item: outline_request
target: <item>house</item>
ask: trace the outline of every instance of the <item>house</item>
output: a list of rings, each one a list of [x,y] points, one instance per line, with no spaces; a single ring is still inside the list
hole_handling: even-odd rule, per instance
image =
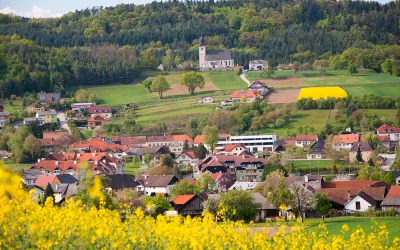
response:
[[[383,124],[377,129],[376,130],[377,135],[380,136],[389,136],[391,142],[392,141],[400,142],[400,128],[393,127],[387,124]]]
[[[400,213],[400,186],[391,186],[386,196],[382,202],[381,204],[382,210],[386,210],[384,211],[390,210],[394,210]]]
[[[43,175],[44,174],[40,171],[35,169],[25,169],[27,170],[22,170],[20,174],[21,174],[22,178],[22,182],[25,186],[30,187],[35,185],[35,183],[39,176]]]
[[[261,70],[268,69],[269,65],[268,67],[268,61],[264,60],[251,60],[249,63],[249,70],[254,70],[256,71]]]
[[[383,149],[388,150],[394,151],[396,146],[399,144],[395,142],[390,140],[390,136],[377,136],[380,144],[381,145]]]
[[[208,149],[209,149],[209,145],[205,144],[204,141],[204,136],[202,135],[198,135],[194,138],[193,143],[194,146],[200,146],[198,145],[202,144]],[[218,139],[218,141],[228,141],[231,135],[229,134],[219,134]]]
[[[57,112],[53,109],[49,109],[51,110],[41,111],[40,111],[36,113],[36,117],[39,122],[40,125],[49,124],[51,124],[58,123],[57,114]]]
[[[372,149],[368,143],[366,142],[356,142],[358,143],[354,143],[349,152],[349,162],[354,163],[358,161],[357,158],[357,153],[360,148],[363,163],[364,162],[368,162],[371,159]]]
[[[177,156],[176,158],[176,162],[178,162],[178,164],[182,166],[185,165],[190,165],[194,168],[197,168],[199,158],[198,160],[198,158],[197,154],[193,151],[189,150],[191,151],[184,151]]]
[[[40,188],[44,190],[48,185],[49,183],[51,186],[57,184],[61,184],[60,180],[58,179],[56,175],[52,174],[50,175],[44,175],[38,176],[38,177],[35,183],[35,186]]]
[[[256,93],[252,90],[248,89],[250,90],[237,90],[232,92],[230,98],[231,96],[231,101],[234,103],[250,103],[254,102],[257,98],[257,97]]]
[[[325,141],[323,140],[318,140],[311,146],[310,151],[307,155],[307,159],[310,160],[319,160],[324,158],[325,154]]]
[[[315,134],[311,134],[313,135],[296,135],[295,138],[295,146],[297,147],[304,148],[308,147],[312,145],[316,142],[318,141],[318,136]]]
[[[248,89],[254,91],[252,92],[257,93],[263,96],[267,94],[268,94],[269,90],[267,86],[262,82],[257,80],[257,81],[252,82],[249,86]]]
[[[219,152],[219,154],[234,155],[240,155],[244,153],[246,153],[251,154],[249,153],[248,153],[247,149],[244,145],[239,143],[234,143],[236,144],[228,144],[223,147]]]
[[[51,93],[42,92],[38,93],[38,98],[40,103],[43,104],[49,104],[59,102],[60,98],[60,93]]]
[[[236,176],[235,174],[225,173],[211,173],[211,177],[215,182],[217,191],[224,192],[226,191],[234,184],[236,180]]]
[[[107,175],[110,180],[110,189],[116,194],[119,199],[123,199],[128,198],[130,192],[137,191],[138,191],[138,186],[140,186],[140,183],[134,180],[134,176],[132,176],[125,174],[115,174],[111,175]]]
[[[65,150],[68,146],[72,138],[68,131],[54,131],[50,132],[43,132],[43,136],[42,138],[38,140],[42,149],[46,150],[47,152],[60,150],[63,149]]]
[[[395,180],[395,184],[399,186],[400,186],[400,171],[391,171],[392,174]]]
[[[129,147],[118,144],[116,144],[112,142],[106,141],[102,138],[98,137],[94,137],[87,141],[79,141],[74,143],[70,145],[71,148],[77,151],[90,152],[95,153],[102,152],[106,152],[111,154],[116,157],[120,157],[127,149]]]
[[[241,181],[237,181],[227,190],[241,190],[245,191],[254,190],[258,184],[261,184],[258,182],[251,182]]]
[[[131,136],[119,135],[117,136],[112,136],[112,137],[111,141],[117,144],[119,144],[125,146],[140,147],[144,147],[146,146],[147,138],[146,136]]]
[[[231,135],[218,140],[216,147],[217,150],[221,150],[225,145],[232,144],[236,144],[238,143],[243,145],[247,148],[249,152],[254,153],[268,151],[270,152],[274,150],[275,147],[277,142],[277,138],[276,134],[262,134],[258,135],[249,135],[231,136]]]
[[[108,106],[98,107],[100,106],[92,106],[87,109],[91,117],[96,117],[94,116],[100,115],[108,119],[112,118],[112,107]]]
[[[201,70],[220,69],[226,69],[233,68],[234,66],[234,60],[232,59],[231,52],[228,50],[206,50],[206,46],[203,37],[200,37],[199,44],[199,66]]]
[[[252,155],[242,155],[238,156],[234,155],[224,155],[220,154],[220,155],[206,157],[204,160],[199,161],[199,165],[197,171],[201,172],[220,173],[218,172],[236,174],[236,181],[247,182],[252,182],[261,181],[262,172],[263,172],[265,164],[265,160]]]
[[[46,110],[45,107],[37,103],[34,103],[30,105],[25,109],[29,114],[31,114],[39,112],[43,111],[42,112]]]
[[[0,118],[2,118],[4,120],[9,122],[10,121],[10,117],[11,117],[9,112],[2,111],[1,113],[0,111]]]
[[[204,97],[198,100],[197,103],[200,104],[207,104],[212,103],[214,102],[214,98],[209,96],[208,97]]]
[[[334,135],[332,139],[332,149],[334,149],[336,151],[350,150],[354,143],[359,142],[360,140],[360,135],[358,134],[342,134],[338,135]]]
[[[157,156],[162,155],[170,155],[171,153],[168,147],[164,146],[148,146],[150,147],[129,148],[126,152],[128,156],[135,156],[141,161],[144,163],[145,159],[144,155],[148,155],[152,156],[152,159],[154,162],[158,160],[157,157]]]
[[[25,117],[23,120],[23,124],[26,125],[27,125],[31,123],[37,122],[39,120],[35,117]]]
[[[155,175],[153,176],[139,176],[135,179],[140,183],[140,186],[138,186],[138,191],[142,192],[146,195],[152,196],[156,194],[161,194],[165,195],[170,193],[170,189],[178,182],[178,178],[176,176],[172,175]]]
[[[72,103],[71,106],[72,111],[76,112],[80,111],[79,112],[86,110],[87,110],[92,107],[95,107],[96,105],[96,103],[91,102],[89,103]]]
[[[52,187],[54,194],[54,200],[56,204],[60,204],[61,203],[67,198],[69,198],[77,194],[78,190],[78,187],[76,183],[72,184],[57,184],[52,186]]]
[[[165,65],[161,64],[159,66],[158,65],[156,69],[161,70],[159,71],[164,71],[164,66]]]
[[[179,195],[176,197],[170,202],[173,208],[177,211],[179,215],[186,216],[201,216],[203,212],[204,207],[203,206],[203,202],[206,200],[199,195],[190,194],[188,195]]]
[[[271,218],[278,217],[279,215],[279,208],[277,208],[270,202],[261,194],[258,192],[252,192],[251,194],[253,202],[254,203],[258,205],[257,210],[256,216],[255,217],[254,222],[258,222],[263,221],[267,218]]]
[[[89,118],[88,121],[88,128],[90,129],[94,129],[108,123],[109,121],[110,120],[102,115],[96,115],[94,116]]]
[[[364,212],[370,210],[376,210],[378,205],[377,201],[376,201],[370,196],[362,191],[355,196],[349,199],[347,203],[345,204],[344,205],[344,210],[351,213],[356,212]],[[350,197],[350,192],[349,195]]]
[[[193,139],[189,136],[185,134],[180,134],[182,135],[172,135],[154,136],[150,136],[146,137],[146,145],[147,147],[152,146],[167,146],[172,153],[178,154],[182,152],[185,145],[186,143],[189,147],[193,145]]]

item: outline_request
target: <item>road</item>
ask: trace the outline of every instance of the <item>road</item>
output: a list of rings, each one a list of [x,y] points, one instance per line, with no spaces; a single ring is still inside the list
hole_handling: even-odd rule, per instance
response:
[[[57,118],[58,118],[60,122],[60,126],[62,129],[66,129],[71,135],[71,132],[67,122],[65,113],[60,113],[62,112],[58,113],[57,114]]]
[[[249,87],[251,83],[246,77],[246,74],[247,70],[243,70],[241,74],[240,75],[241,78]]]

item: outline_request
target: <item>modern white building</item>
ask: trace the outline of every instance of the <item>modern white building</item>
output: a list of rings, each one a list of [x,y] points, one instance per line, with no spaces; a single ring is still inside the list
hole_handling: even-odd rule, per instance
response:
[[[261,135],[251,135],[231,136],[226,139],[227,140],[222,140],[218,141],[217,146],[217,150],[221,150],[223,149],[225,145],[233,144],[237,144],[238,143],[244,145],[248,150],[250,152],[254,153],[266,151],[273,151],[274,148],[276,144],[277,138],[276,134],[263,134]]]
[[[265,60],[251,60],[249,63],[249,70],[263,70],[268,68],[268,62]]]

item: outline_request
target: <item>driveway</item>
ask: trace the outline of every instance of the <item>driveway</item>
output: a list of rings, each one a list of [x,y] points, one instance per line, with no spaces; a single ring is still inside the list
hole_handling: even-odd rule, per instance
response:
[[[240,75],[241,78],[248,86],[252,83],[246,78],[246,74],[247,70],[243,70],[241,74]]]
[[[60,113],[62,112],[58,113],[57,114],[57,118],[58,118],[60,122],[60,126],[62,129],[66,129],[71,135],[70,127],[69,129],[68,123],[66,119],[66,117],[65,113]]]

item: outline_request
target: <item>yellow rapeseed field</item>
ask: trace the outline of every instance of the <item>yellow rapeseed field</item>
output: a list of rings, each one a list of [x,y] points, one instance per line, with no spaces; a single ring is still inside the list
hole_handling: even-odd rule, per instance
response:
[[[289,234],[283,226],[273,237],[268,237],[267,232],[262,230],[252,230],[244,223],[227,221],[216,223],[211,215],[206,215],[202,218],[195,219],[178,217],[169,218],[162,216],[155,218],[145,216],[141,209],[122,219],[118,212],[102,208],[86,207],[80,202],[68,200],[64,206],[54,207],[51,198],[47,200],[43,207],[30,200],[30,195],[22,189],[20,177],[0,169],[0,249],[172,249],[316,249],[400,249],[400,239],[396,238],[390,243],[388,239],[388,232],[385,226],[377,226],[373,232],[367,233],[361,228],[354,229],[350,236],[345,234],[350,230],[346,224],[342,228],[342,234],[329,236],[325,225],[321,223],[319,232],[309,231],[303,226],[295,226]],[[94,188],[100,188],[97,182]],[[92,195],[96,195],[95,190]]]
[[[305,98],[311,98],[314,100],[322,99],[326,99],[330,97],[333,98],[343,98],[347,97],[347,93],[344,89],[340,87],[335,86],[333,87],[315,87],[301,88],[300,92],[297,98],[299,100]]]

